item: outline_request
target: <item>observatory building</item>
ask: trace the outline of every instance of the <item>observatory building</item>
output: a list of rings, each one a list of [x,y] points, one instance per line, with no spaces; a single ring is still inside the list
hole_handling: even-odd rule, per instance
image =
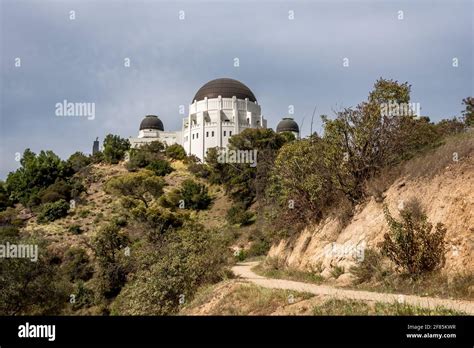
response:
[[[261,109],[253,92],[244,84],[236,80],[228,78],[219,78],[206,83],[197,91],[189,106],[189,115],[182,120],[181,130],[175,131],[165,131],[163,123],[157,116],[147,114],[140,124],[138,138],[129,137],[132,148],[158,140],[170,145],[175,144],[181,144],[188,155],[194,155],[203,161],[209,148],[217,147],[222,148],[227,147],[230,137],[239,133],[248,128],[267,128],[267,122],[262,114]],[[290,131],[298,137],[299,133],[298,125],[292,119],[284,118],[277,127],[277,132]]]

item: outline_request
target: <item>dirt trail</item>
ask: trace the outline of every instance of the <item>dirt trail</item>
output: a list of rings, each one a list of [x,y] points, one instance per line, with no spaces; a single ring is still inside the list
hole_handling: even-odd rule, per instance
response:
[[[350,299],[366,301],[374,301],[388,303],[392,303],[396,302],[433,309],[437,307],[443,307],[458,311],[462,311],[474,316],[474,302],[463,300],[455,300],[409,295],[383,293],[355,290],[342,289],[324,285],[320,285],[281,279],[268,278],[258,275],[250,269],[255,266],[260,262],[237,263],[232,269],[235,275],[245,280],[266,288],[291,290],[311,293],[317,295],[327,295],[335,298],[344,299]]]

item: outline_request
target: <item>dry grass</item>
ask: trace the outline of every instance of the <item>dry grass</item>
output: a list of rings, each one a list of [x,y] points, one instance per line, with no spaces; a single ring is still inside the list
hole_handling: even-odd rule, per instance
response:
[[[350,300],[330,299],[321,304],[314,307],[313,312],[314,315],[340,315],[344,316],[365,315],[399,315],[403,316],[410,315],[419,315],[423,316],[436,315],[465,315],[465,313],[452,310],[441,307],[430,309],[404,304],[395,303],[391,304],[376,302],[368,302],[356,300]]]
[[[274,258],[269,258],[267,257],[264,262],[262,262],[253,268],[252,269],[255,273],[269,278],[284,279],[303,282],[315,284],[319,284],[323,282],[323,277],[316,270],[312,272],[306,272],[299,270],[290,268],[286,268],[278,259]]]

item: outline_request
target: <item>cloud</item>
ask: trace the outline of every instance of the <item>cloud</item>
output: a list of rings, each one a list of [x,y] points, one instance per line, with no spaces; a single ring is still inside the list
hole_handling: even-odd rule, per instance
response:
[[[178,114],[179,105],[188,106],[198,88],[208,80],[226,76],[241,80],[253,90],[270,124],[273,128],[293,104],[298,123],[306,116],[302,134],[307,134],[313,107],[317,105],[317,114],[331,114],[334,107],[355,105],[366,98],[376,79],[381,76],[410,82],[413,86],[411,99],[422,104],[422,112],[435,120],[459,114],[462,98],[473,94],[472,41],[472,4],[468,1],[403,1],[391,2],[365,1],[295,1],[236,2],[198,1],[87,1],[8,1],[1,3],[1,61],[1,148],[0,179],[15,168],[14,154],[29,147],[36,151],[50,148],[64,158],[76,151],[90,152],[94,138],[112,133],[127,137],[136,135],[140,121],[147,114],[158,114],[162,119],[167,130],[180,129],[183,115]],[[74,102],[96,102],[96,119],[59,118],[54,115],[54,105],[65,99]],[[452,57],[459,57],[460,68],[451,67]],[[21,57],[22,68],[14,68],[14,57]],[[350,68],[341,67],[344,56],[350,59]],[[131,68],[123,67],[124,58],[130,58]],[[318,117],[313,128],[320,131],[321,124]],[[234,57],[240,60],[240,68],[233,67]],[[70,11],[75,11],[76,20],[69,20]],[[400,9],[405,15],[401,22],[397,17]],[[294,20],[288,20],[289,11],[294,11]],[[179,11],[184,11],[185,19],[179,20]]]

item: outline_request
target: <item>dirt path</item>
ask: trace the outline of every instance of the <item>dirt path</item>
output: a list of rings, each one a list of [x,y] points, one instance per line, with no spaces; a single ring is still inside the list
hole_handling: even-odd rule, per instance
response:
[[[311,293],[317,295],[327,295],[335,298],[344,299],[350,299],[368,301],[374,301],[388,303],[392,303],[396,302],[433,309],[440,306],[451,309],[465,312],[472,315],[474,314],[474,302],[462,300],[455,300],[426,297],[422,297],[411,295],[405,295],[343,289],[324,285],[320,285],[281,279],[268,278],[258,275],[250,269],[255,266],[260,262],[237,263],[232,269],[235,275],[245,280],[266,288],[290,290]]]

